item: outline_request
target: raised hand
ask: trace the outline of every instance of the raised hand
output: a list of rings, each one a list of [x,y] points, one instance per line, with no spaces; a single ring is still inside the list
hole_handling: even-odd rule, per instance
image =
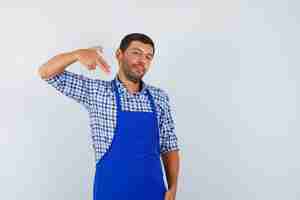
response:
[[[95,70],[97,65],[99,66],[101,70],[108,74],[112,73],[111,72],[111,68],[104,58],[103,54],[102,53],[102,49],[94,47],[96,48],[78,49],[75,54],[77,59],[77,60],[89,70]]]

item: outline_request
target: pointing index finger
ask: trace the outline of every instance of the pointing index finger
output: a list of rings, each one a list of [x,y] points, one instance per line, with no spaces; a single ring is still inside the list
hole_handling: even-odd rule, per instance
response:
[[[96,62],[99,67],[105,72],[109,74],[110,72],[110,67],[106,62],[106,61],[100,58],[95,60],[97,61]]]

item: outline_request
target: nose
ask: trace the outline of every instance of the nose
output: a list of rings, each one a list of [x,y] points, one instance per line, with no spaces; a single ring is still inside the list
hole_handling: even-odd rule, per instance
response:
[[[147,63],[147,59],[144,57],[143,57],[138,60],[138,64],[143,66],[144,67]]]

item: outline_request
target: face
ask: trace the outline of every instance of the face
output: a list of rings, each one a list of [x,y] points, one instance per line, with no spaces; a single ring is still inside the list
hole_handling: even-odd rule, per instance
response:
[[[119,48],[116,54],[116,56],[119,62],[120,68],[120,72],[129,80],[136,83],[142,80],[142,79],[146,73],[149,69],[151,62],[153,58],[153,49],[151,45],[149,44],[145,44],[141,42],[137,41],[132,41],[126,50],[123,53]]]

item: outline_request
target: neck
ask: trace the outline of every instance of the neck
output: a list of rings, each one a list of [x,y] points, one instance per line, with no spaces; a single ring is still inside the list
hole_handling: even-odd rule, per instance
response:
[[[118,78],[123,84],[128,91],[132,94],[139,92],[140,90],[141,85],[141,81],[137,82],[133,82],[127,79],[122,73],[118,72],[117,76]]]

